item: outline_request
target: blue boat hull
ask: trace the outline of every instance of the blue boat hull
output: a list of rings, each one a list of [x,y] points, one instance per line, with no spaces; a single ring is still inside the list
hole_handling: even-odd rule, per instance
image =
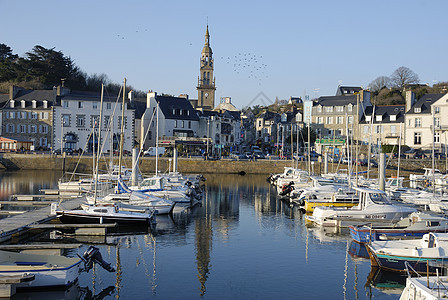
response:
[[[395,229],[378,229],[372,230],[365,228],[359,228],[355,226],[349,226],[350,234],[353,240],[359,243],[367,243],[376,240],[380,240],[380,237],[393,238],[393,237],[414,238],[421,238],[425,234],[429,232],[429,230],[411,231],[407,231],[399,229],[393,230]],[[437,232],[436,230],[431,232]]]

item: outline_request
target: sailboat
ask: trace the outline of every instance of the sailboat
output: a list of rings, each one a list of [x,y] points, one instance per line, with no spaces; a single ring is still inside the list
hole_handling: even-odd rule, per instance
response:
[[[140,223],[147,224],[153,220],[155,210],[151,209],[136,211],[122,211],[120,205],[115,203],[110,203],[106,205],[102,205],[98,203],[97,190],[98,179],[99,153],[98,153],[96,161],[93,203],[87,205],[83,205],[82,209],[74,210],[69,210],[67,211],[54,209],[54,212],[62,222],[98,223],[123,223],[127,224],[132,223]],[[104,85],[102,85],[99,121],[99,126],[98,141],[101,141],[102,111],[103,103]]]

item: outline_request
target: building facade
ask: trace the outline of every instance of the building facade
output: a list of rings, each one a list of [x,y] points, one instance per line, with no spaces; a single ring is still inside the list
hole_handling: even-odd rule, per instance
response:
[[[53,134],[52,145],[53,149],[71,149],[76,150],[80,149],[92,153],[94,145],[97,152],[100,144],[103,152],[118,151],[119,149],[122,121],[122,98],[117,96],[103,96],[102,121],[99,120],[101,107],[101,93],[71,91],[66,89],[60,94],[60,100],[54,105]],[[127,99],[124,108],[124,130],[123,151],[130,152],[134,146],[134,125],[135,112]],[[101,139],[100,143],[98,142],[99,130],[98,130],[101,123]]]
[[[52,135],[53,105],[57,100],[59,89],[47,90],[27,90],[13,86],[11,86],[8,95],[4,95],[5,101],[3,101],[2,114],[2,136],[22,141],[33,142],[29,150],[47,150],[51,147]]]

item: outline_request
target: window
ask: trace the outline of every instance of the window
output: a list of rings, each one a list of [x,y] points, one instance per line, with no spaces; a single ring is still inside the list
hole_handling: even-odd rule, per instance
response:
[[[419,132],[415,132],[414,135],[414,144],[416,145],[420,145],[421,143],[421,133]]]
[[[376,125],[375,128],[376,133],[378,134],[383,132],[383,126],[381,125]]]
[[[48,119],[48,112],[41,112],[40,115],[40,119]]]
[[[78,101],[78,108],[83,108],[83,102],[82,101]]]
[[[317,108],[317,112],[321,113],[322,111],[322,106],[318,106]]]
[[[32,107],[34,110],[37,106],[37,101],[36,100],[32,100]]]
[[[181,127],[184,128],[184,121],[182,119],[181,123]]]
[[[368,125],[364,125],[363,128],[363,132],[364,134],[368,134],[369,132],[369,126]]]
[[[353,116],[349,116],[348,119],[348,124],[353,124]]]
[[[69,127],[70,125],[70,115],[62,115],[62,126],[65,127]]]
[[[343,106],[336,106],[336,111],[339,112],[343,112]]]
[[[318,117],[317,120],[318,125],[319,124],[323,124],[323,117]]]
[[[436,114],[440,113],[440,107],[436,106],[434,107],[434,111]]]
[[[390,133],[391,135],[395,135],[396,133],[396,125],[391,125],[390,128]]]
[[[35,112],[31,112],[31,119],[37,119],[38,117],[37,113]]]
[[[417,127],[421,127],[421,118],[415,118],[415,125],[416,129]]]
[[[69,101],[63,101],[63,107],[65,108],[69,108]]]
[[[333,117],[327,117],[327,124],[333,124]]]
[[[10,108],[14,108],[15,106],[15,102],[16,101],[12,100],[10,102]]]
[[[35,125],[30,125],[30,133],[37,133],[37,126]]]
[[[191,121],[188,121],[188,128],[191,128]]]
[[[121,130],[122,119],[120,115],[118,118],[118,130]],[[124,129],[127,129],[127,117],[124,117]]]
[[[26,104],[25,100],[21,100],[21,108],[25,108]]]
[[[106,103],[106,109],[110,110],[111,108],[111,103]]]
[[[104,128],[108,128],[109,126],[110,120],[111,122],[111,117],[109,116],[104,116]]]
[[[440,132],[435,132],[434,137],[434,142],[436,143],[440,143]]]
[[[366,116],[366,122],[371,122],[371,118],[373,117],[369,116]]]
[[[390,121],[396,121],[396,115],[390,115]]]
[[[15,119],[15,112],[9,112],[9,119]]]
[[[342,116],[338,116],[336,119],[336,124],[343,124],[343,117]]]
[[[40,132],[42,133],[46,133],[44,134],[48,133],[48,125],[40,125]]]
[[[262,125],[262,121],[260,119],[258,122],[258,127],[261,127]]]
[[[414,110],[415,113],[420,113],[421,111],[421,107],[415,107]]]
[[[85,127],[85,115],[76,115],[76,126],[79,127]],[[80,101],[79,103],[81,103]]]
[[[434,124],[436,128],[440,127],[440,119],[441,118],[437,117],[435,118],[434,119]]]
[[[47,138],[40,138],[40,146],[46,147],[48,143]]]
[[[95,110],[98,109],[98,102],[93,102],[92,104],[92,108]]]
[[[326,112],[333,112],[333,107],[332,106],[328,106],[327,108],[326,106]]]
[[[348,111],[351,112],[352,112],[353,108],[353,105],[349,104],[347,108]]]
[[[177,128],[177,120],[174,120],[174,128]]]
[[[6,132],[9,133],[13,133],[15,132],[14,128],[15,129],[13,124],[8,124],[6,128]]]
[[[92,115],[90,118],[90,126],[91,128],[96,127],[100,126],[99,125],[99,115]]]
[[[376,121],[381,122],[382,120],[382,115],[376,115]]]
[[[48,102],[49,101],[45,100],[43,102],[43,108],[46,108],[44,109],[48,108]]]

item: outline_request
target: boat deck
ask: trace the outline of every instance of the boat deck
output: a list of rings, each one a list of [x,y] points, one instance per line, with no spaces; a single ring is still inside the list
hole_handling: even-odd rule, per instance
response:
[[[7,218],[0,219],[0,242],[8,241],[12,236],[28,230],[31,225],[45,223],[55,218],[57,216],[51,214],[51,205],[23,213],[19,215],[15,215]],[[60,208],[63,209],[69,210],[78,208],[83,201],[85,201],[85,197],[81,197],[73,199],[66,200],[61,203]]]

